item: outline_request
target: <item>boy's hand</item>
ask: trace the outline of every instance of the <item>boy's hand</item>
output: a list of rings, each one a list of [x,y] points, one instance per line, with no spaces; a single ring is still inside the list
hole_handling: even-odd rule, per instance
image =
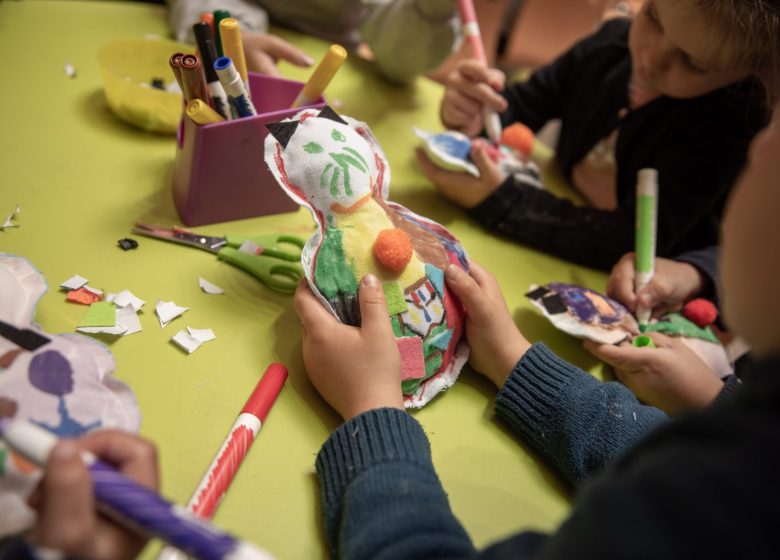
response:
[[[490,158],[484,148],[486,141],[482,139],[472,141],[471,158],[481,174],[479,179],[465,172],[457,172],[446,170],[436,166],[427,156],[421,148],[416,148],[416,154],[423,173],[445,197],[451,200],[460,206],[467,209],[473,208],[483,201],[498,188],[507,177]]]
[[[446,128],[459,131],[471,137],[478,135],[484,127],[483,116],[483,107],[487,106],[497,112],[504,112],[508,106],[506,101],[498,92],[503,91],[505,84],[505,75],[499,70],[485,67],[482,63],[475,60],[470,59],[460,62],[447,78],[445,92],[441,107],[441,119]]]
[[[247,70],[273,76],[280,76],[276,65],[279,60],[284,60],[300,67],[310,67],[314,61],[299,49],[281,38],[270,34],[244,32],[242,37],[246,60]]]
[[[464,305],[467,315],[465,334],[471,350],[469,361],[473,368],[487,377],[500,389],[517,363],[530,347],[530,343],[524,338],[513,321],[500,288],[495,278],[479,265],[470,261],[470,275],[455,265],[450,265],[444,273],[448,287],[455,293]]]
[[[618,379],[625,385],[643,402],[673,415],[694,409],[701,409],[712,403],[723,387],[723,383],[703,361],[687,346],[680,340],[657,333],[649,333],[657,348],[642,347],[638,349],[626,341],[617,346],[597,343],[587,340],[583,341],[583,346],[598,358],[613,366]]]
[[[691,264],[656,257],[654,274],[651,280],[638,296],[634,291],[635,273],[634,252],[625,254],[612,269],[607,285],[607,294],[622,303],[633,312],[637,309],[637,296],[646,309],[653,309],[653,316],[659,316],[669,311],[674,311],[680,309],[684,303],[698,295],[704,287],[704,279],[701,272]]]
[[[157,460],[155,447],[149,442],[125,432],[109,430],[100,430],[89,434],[80,439],[62,441],[54,449],[45,468],[40,484],[30,499],[30,504],[37,512],[37,523],[28,535],[29,541],[38,546],[59,551],[73,557],[106,560],[135,558],[145,546],[146,539],[119,526],[96,513],[91,477],[79,453],[84,450],[115,466],[126,476],[147,487],[157,491],[159,485]]]
[[[404,410],[401,388],[401,373],[400,357],[389,318],[383,290],[376,276],[368,275],[360,282],[359,295],[362,324],[360,328],[342,324],[324,308],[311,291],[305,278],[299,285],[295,295],[295,307],[303,326],[303,357],[308,376],[321,396],[346,420],[372,409],[390,407]]]

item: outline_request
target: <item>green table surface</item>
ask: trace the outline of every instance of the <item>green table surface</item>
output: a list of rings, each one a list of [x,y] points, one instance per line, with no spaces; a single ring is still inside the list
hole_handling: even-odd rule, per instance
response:
[[[116,358],[116,375],[133,388],[143,415],[141,432],[159,447],[163,494],[177,501],[186,502],[267,364],[278,361],[289,367],[290,378],[215,517],[217,524],[258,544],[280,558],[325,557],[318,486],[313,467],[317,450],[340,421],[309,384],[302,365],[300,328],[290,297],[271,292],[247,274],[204,252],[141,238],[138,250],[123,252],[116,245],[136,220],[169,225],[180,223],[172,202],[170,177],[175,147],[174,137],[145,133],[119,121],[105,104],[96,58],[97,47],[113,38],[169,34],[162,7],[139,3],[24,0],[0,2],[0,52],[6,53],[0,107],[0,211],[3,218],[20,203],[19,227],[0,232],[0,251],[27,257],[46,277],[51,288],[38,305],[36,320],[48,333],[73,332],[86,308],[68,302],[57,284],[77,273],[89,279],[91,285],[112,292],[128,289],[148,302],[140,316],[144,331],[130,336],[104,339]],[[414,159],[412,125],[437,131],[441,86],[422,77],[408,87],[393,87],[375,77],[363,61],[347,60],[326,94],[340,112],[367,121],[386,152],[392,169],[391,198],[447,226],[464,244],[470,256],[496,274],[518,325],[531,341],[543,340],[564,358],[600,375],[600,367],[576,340],[559,333],[522,297],[530,283],[569,281],[603,289],[605,275],[569,264],[486,233],[460,210],[440,197],[420,173]],[[434,460],[454,511],[480,547],[522,528],[553,530],[569,510],[569,499],[552,473],[492,414],[493,387],[467,367],[454,387],[414,414],[430,438]],[[286,231],[308,236],[314,227],[308,211],[244,220],[198,228],[206,234],[246,234]],[[184,325],[213,329],[218,338],[188,356],[169,340]],[[153,311],[157,298],[192,308],[163,330]],[[282,35],[319,60],[327,43],[284,31]],[[224,296],[205,295],[198,287],[199,275],[226,289]],[[304,81],[310,71],[281,64],[284,76]],[[62,69],[69,62],[78,73],[70,80]],[[145,550],[145,558],[154,557],[156,542]],[[562,181],[547,173],[552,185]]]

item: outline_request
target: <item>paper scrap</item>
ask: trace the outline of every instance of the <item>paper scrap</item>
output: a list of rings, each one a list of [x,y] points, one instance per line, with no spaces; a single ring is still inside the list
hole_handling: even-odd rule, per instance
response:
[[[100,327],[77,327],[77,331],[85,333],[94,334],[108,334],[118,336],[122,335],[127,334],[127,328],[126,326],[118,324],[114,326]]]
[[[88,283],[88,279],[82,277],[78,275],[74,275],[74,276],[60,284],[60,287],[64,288],[68,290],[74,290],[78,289]]]
[[[0,227],[3,230],[9,228],[15,227],[19,227],[19,224],[12,223],[16,216],[20,211],[20,206],[21,205],[17,204],[14,211],[8,215],[3,223]]]
[[[183,330],[179,330],[172,338],[172,340],[189,354],[195,351],[201,344],[201,342]]]
[[[211,329],[194,329],[188,326],[187,329],[190,335],[201,343],[207,342],[215,339],[216,337]]]
[[[199,287],[206,293],[215,295],[224,293],[224,289],[208,281],[201,277],[199,277]]]
[[[190,309],[187,307],[182,307],[177,305],[173,302],[166,302],[162,300],[158,300],[156,307],[156,312],[159,318],[160,324],[162,328],[166,327],[171,321],[185,312]]]
[[[116,306],[111,302],[96,302],[91,304],[86,313],[77,327],[112,327],[116,326]]]
[[[65,63],[64,67],[64,71],[65,73],[68,78],[75,78],[76,76],[76,71],[74,66],[70,63]]]
[[[122,292],[115,294],[112,299],[118,307],[123,307],[130,306],[137,312],[142,308],[145,302],[133,294],[128,290],[123,290]]]
[[[123,326],[126,330],[122,334],[125,336],[135,333],[140,332],[142,329],[140,322],[135,309],[130,305],[123,307],[118,307],[116,317],[117,326]]]
[[[263,248],[249,240],[247,240],[242,243],[238,249],[241,252],[258,255],[262,254]]]
[[[84,285],[83,287],[82,285],[82,289],[87,291],[97,296],[102,297],[104,292],[98,289],[92,287],[88,285]]]
[[[75,303],[79,303],[85,305],[91,305],[91,304],[101,300],[100,295],[91,292],[83,287],[74,290],[70,290],[67,294],[66,299]]]

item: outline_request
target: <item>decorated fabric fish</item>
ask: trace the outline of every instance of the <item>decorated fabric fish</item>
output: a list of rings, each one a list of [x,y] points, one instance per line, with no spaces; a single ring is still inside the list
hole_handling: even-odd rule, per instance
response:
[[[53,335],[44,332],[33,324],[35,305],[47,288],[44,278],[27,260],[13,255],[0,254],[0,416],[28,420],[61,437],[78,437],[94,429],[115,428],[137,433],[140,425],[140,414],[133,394],[127,386],[112,376],[115,365],[113,357],[107,347],[91,338],[74,334]],[[0,537],[24,530],[33,522],[34,516],[26,501],[39,479],[40,471],[18,455],[11,452],[0,442]]]
[[[640,334],[640,326],[629,310],[616,300],[584,287],[562,283],[550,283],[543,286],[532,285],[526,296],[556,328],[573,336],[605,344],[616,344]],[[733,371],[726,352],[710,326],[698,326],[680,313],[667,313],[641,329],[641,332],[658,332],[679,338],[688,346],[721,378]]]
[[[360,279],[369,272],[375,274],[382,283],[388,304],[388,311],[402,358],[402,388],[406,407],[422,407],[437,393],[453,384],[468,356],[468,348],[463,337],[464,313],[460,304],[444,283],[444,270],[451,262],[468,270],[467,257],[460,243],[442,226],[388,200],[390,171],[386,157],[366,124],[337,114],[326,106],[323,110],[304,109],[289,120],[266,124],[270,132],[265,142],[265,159],[277,181],[293,200],[310,209],[318,230],[308,241],[302,253],[302,263],[311,287],[322,303],[344,324],[360,325],[360,314],[357,296]]]

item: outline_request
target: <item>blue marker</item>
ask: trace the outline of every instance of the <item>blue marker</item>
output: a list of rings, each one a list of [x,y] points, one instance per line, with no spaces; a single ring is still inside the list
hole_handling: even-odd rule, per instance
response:
[[[231,59],[223,56],[217,59],[214,64],[214,68],[225,91],[240,117],[246,117],[258,115],[248,95],[244,83],[239,74]]]
[[[92,477],[94,495],[102,512],[129,528],[151,537],[158,537],[188,554],[202,560],[272,560],[268,554],[248,543],[239,540],[216,528],[207,521],[168,501],[155,492],[129,479],[113,467],[100,461],[90,453],[83,452],[82,457]],[[0,418],[0,437],[10,448],[39,466],[45,465],[51,451],[58,441],[56,437],[45,429],[25,421]]]

